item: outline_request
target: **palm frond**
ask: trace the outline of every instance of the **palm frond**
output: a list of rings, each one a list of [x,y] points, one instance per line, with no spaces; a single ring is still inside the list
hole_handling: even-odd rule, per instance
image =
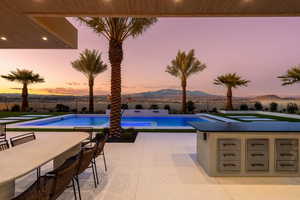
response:
[[[40,83],[44,82],[44,78],[43,78],[38,74],[33,73],[33,71],[24,69],[17,69],[16,71],[12,71],[8,74],[6,75],[2,75],[1,77],[9,81],[14,81],[19,82],[23,84],[25,83],[27,84]]]
[[[88,78],[94,78],[99,74],[107,70],[107,66],[102,59],[101,53],[100,53],[96,50],[90,50],[86,49],[81,53],[80,54],[79,59],[75,60],[76,61],[71,62],[72,67],[78,71],[82,73]]]
[[[177,54],[175,59],[171,61],[171,65],[168,65],[166,71],[167,72],[172,75],[176,77],[178,77],[182,79],[184,78],[186,79],[190,76],[198,72],[203,71],[206,67],[207,66],[195,57],[195,52],[192,48],[188,53],[179,50]]]
[[[143,18],[123,17],[79,17],[78,20],[79,21],[83,24],[84,24],[90,28],[95,32],[98,34],[103,35],[106,39],[111,40],[115,40],[119,42],[122,42],[129,37],[136,37],[143,33],[145,31],[152,25],[157,22],[157,18]]]
[[[229,73],[227,74],[221,75],[217,77],[214,81],[215,86],[216,85],[220,85],[223,86],[230,87],[234,88],[244,86],[246,87],[250,81],[249,80],[241,79],[243,78],[235,73]]]
[[[300,66],[296,66],[288,70],[286,74],[282,76],[277,77],[280,78],[282,81],[282,85],[290,85],[296,83],[300,81]]]

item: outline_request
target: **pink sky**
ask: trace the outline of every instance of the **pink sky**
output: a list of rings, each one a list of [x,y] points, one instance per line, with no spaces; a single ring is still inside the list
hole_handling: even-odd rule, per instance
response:
[[[299,95],[300,85],[289,86],[283,87],[276,77],[284,73],[289,68],[300,63],[300,18],[160,18],[158,22],[140,37],[126,41],[124,45],[123,78],[122,88],[124,93],[147,91],[170,88],[180,89],[180,81],[165,72],[165,68],[176,55],[178,50],[189,50],[193,48],[196,50],[196,56],[207,65],[207,69],[193,76],[188,82],[188,90],[199,90],[215,94],[224,94],[224,89],[212,84],[214,78],[223,73],[235,72],[252,81],[247,88],[237,89],[234,94],[240,96],[260,95],[265,94],[292,95]],[[10,50],[4,49],[0,50],[0,59],[1,75],[17,68],[23,68],[30,69],[42,75],[46,79],[45,83],[31,86],[31,93],[78,94],[87,94],[86,78],[71,67],[70,62],[77,59],[79,52],[86,48],[91,49],[99,49],[103,54],[104,59],[108,64],[107,42],[103,37],[99,37],[89,29],[75,23],[79,32],[79,50]],[[97,76],[95,87],[96,94],[109,93],[110,75],[110,70]],[[19,88],[20,85],[0,79],[0,92],[19,92],[13,88]]]

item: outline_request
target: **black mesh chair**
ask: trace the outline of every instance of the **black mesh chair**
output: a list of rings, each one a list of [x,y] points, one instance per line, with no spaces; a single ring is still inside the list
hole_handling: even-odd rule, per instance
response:
[[[32,133],[28,133],[20,135],[13,137],[10,138],[10,142],[13,148],[14,147],[18,145],[24,144],[28,142],[32,141],[36,139],[36,137],[33,131]],[[37,176],[38,178],[41,174],[41,170],[39,167],[37,170]]]
[[[101,156],[103,157],[104,167],[105,167],[105,171],[107,171],[107,167],[105,154],[104,149],[108,136],[106,134],[104,135],[100,134],[96,134],[95,139],[94,137],[93,141],[96,145],[96,148],[92,162],[93,167],[95,168],[97,184],[99,184],[99,180],[97,167],[96,158],[99,158],[97,157]]]
[[[29,188],[19,195],[16,197],[12,199],[14,200],[49,200],[50,198],[50,193],[53,187],[54,179],[53,177],[42,176],[40,177],[39,177],[37,181],[30,186]]]
[[[5,140],[6,138],[6,124],[0,124],[0,140]]]
[[[92,127],[75,127],[74,126],[73,131],[78,132],[85,132],[89,134],[89,139],[86,140],[82,142],[82,144],[83,146],[87,144],[92,140],[93,136],[94,128]]]
[[[53,177],[54,179],[53,186],[50,193],[50,197],[49,200],[53,200],[57,199],[69,186],[71,182],[72,185],[75,199],[77,199],[76,191],[75,188],[74,177],[78,168],[79,161],[78,159],[78,155],[73,157],[72,157],[67,160],[59,167],[51,172],[47,173],[46,176],[49,177]]]
[[[79,177],[78,176],[84,172],[87,168],[92,168],[94,181],[95,187],[97,186],[97,180],[95,168],[93,164],[92,163],[95,153],[95,152],[97,149],[97,147],[95,143],[91,143],[87,145],[85,145],[82,149],[79,155],[79,162],[75,177],[74,178],[75,182],[76,180],[79,195],[79,199],[81,200],[81,192],[80,188]]]
[[[32,132],[33,133],[28,133],[20,135],[13,137],[10,138],[10,140],[12,147],[19,145],[35,140],[36,138],[35,134]]]
[[[9,149],[9,144],[7,140],[0,140],[0,151],[5,151],[3,150]]]

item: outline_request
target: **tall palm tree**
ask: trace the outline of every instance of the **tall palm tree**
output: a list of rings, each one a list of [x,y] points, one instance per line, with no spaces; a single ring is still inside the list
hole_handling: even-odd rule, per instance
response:
[[[23,69],[18,69],[15,71],[11,71],[9,74],[0,76],[6,80],[18,82],[22,84],[23,84],[22,93],[22,103],[21,110],[22,112],[27,111],[29,106],[28,99],[28,85],[36,83],[40,83],[44,82],[44,79],[38,74],[32,73],[34,72],[29,70]]]
[[[242,79],[241,76],[240,76],[235,73],[229,73],[217,77],[214,81],[215,86],[216,85],[219,85],[227,87],[227,97],[226,110],[231,110],[233,109],[232,100],[232,88],[235,88],[243,86],[247,86],[250,81]]]
[[[127,38],[132,37],[134,38],[140,35],[147,30],[150,26],[154,24],[157,20],[156,18],[146,18],[118,17],[80,17],[79,21],[86,25],[98,34],[104,36],[109,42],[109,58],[111,66],[111,102],[110,125],[110,134],[115,135],[119,135],[121,131],[121,69],[121,65],[123,58],[123,43]]]
[[[171,61],[171,65],[167,66],[166,72],[172,75],[173,76],[177,77],[181,80],[182,94],[182,112],[186,114],[187,108],[186,92],[187,84],[187,79],[192,75],[198,72],[203,71],[206,67],[206,65],[202,63],[195,57],[195,53],[194,48],[187,53],[179,50],[175,59]]]
[[[286,74],[282,76],[277,77],[280,78],[282,81],[282,85],[290,85],[295,83],[300,82],[300,66],[296,66],[288,70]]]
[[[92,113],[94,112],[94,91],[93,93],[94,85],[94,81],[97,75],[107,70],[107,65],[102,61],[101,57],[101,53],[100,53],[96,50],[90,50],[86,49],[81,53],[79,59],[75,60],[76,61],[71,62],[72,67],[78,71],[82,73],[87,77],[89,86],[89,112]]]

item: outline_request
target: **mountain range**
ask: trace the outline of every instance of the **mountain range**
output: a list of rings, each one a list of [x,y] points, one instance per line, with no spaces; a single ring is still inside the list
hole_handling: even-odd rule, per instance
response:
[[[162,90],[144,92],[128,94],[123,95],[126,97],[128,97],[140,99],[144,98],[147,99],[160,99],[158,98],[164,99],[169,98],[167,99],[176,98],[176,99],[180,98],[182,94],[182,90],[172,89],[160,89]],[[203,97],[210,98],[224,98],[224,96],[222,95],[216,95],[208,93],[201,91],[192,91],[188,90],[187,92],[187,96],[192,97],[199,98]],[[35,98],[40,99],[38,98],[51,99],[74,99],[74,95],[48,95],[32,94],[28,96],[31,98]],[[247,97],[242,97],[254,100],[277,100],[292,99],[299,98],[295,97],[283,98],[276,95],[261,95],[263,96]],[[14,94],[0,93],[0,98],[17,99],[21,98],[20,94]],[[104,99],[107,99],[107,95],[97,95],[96,97]],[[87,96],[81,96],[78,98],[87,98]]]
[[[169,97],[175,97],[183,95],[181,90],[171,89],[163,89],[161,90],[145,92],[131,94],[125,95],[127,96],[134,97],[139,98],[137,97],[150,98]],[[189,96],[198,97],[209,97],[218,96],[216,95],[215,95],[200,91],[187,91],[187,95]]]

